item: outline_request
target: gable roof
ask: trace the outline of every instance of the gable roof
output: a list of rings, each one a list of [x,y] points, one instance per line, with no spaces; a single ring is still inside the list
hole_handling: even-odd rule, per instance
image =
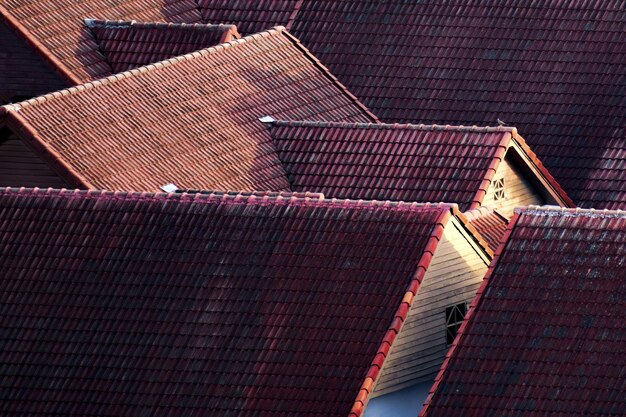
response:
[[[272,124],[270,132],[293,191],[319,191],[330,197],[342,198],[425,202],[432,201],[456,202],[462,211],[470,210],[480,206],[494,174],[508,149],[514,142],[519,144],[539,172],[567,204],[573,204],[513,128],[379,124],[306,122],[279,121]]]
[[[243,34],[255,33],[275,26],[282,25],[289,27],[290,23],[295,16],[303,0],[257,0],[253,1],[245,0],[196,0],[203,20],[207,22],[224,23],[228,23],[237,22],[237,26]]]
[[[498,117],[523,131],[530,145],[555,177],[577,204],[585,207],[614,208],[622,206],[626,200],[626,91],[623,87],[626,74],[626,2],[610,0],[540,0],[529,2],[524,0],[446,1],[431,0],[416,2],[393,0],[382,2],[341,0],[332,2],[304,0],[290,29],[358,97],[384,121],[435,124],[495,125]]]
[[[295,5],[279,3],[285,12],[262,14],[273,24],[284,24],[358,97],[385,122],[439,124],[494,125],[499,118],[519,128],[546,166],[577,204],[585,207],[618,208],[626,202],[626,91],[623,86],[626,75],[625,2],[610,0],[542,0],[420,1],[388,0],[384,2],[340,0],[336,1],[304,0]],[[212,14],[221,21],[238,25],[251,18],[246,1],[218,1],[220,11]]]
[[[0,192],[0,326],[4,331],[0,394],[4,411],[47,417],[72,410],[72,414],[134,416],[147,413],[155,416],[200,414],[204,416],[299,415],[358,416],[413,299],[449,219],[457,211],[454,205],[350,201],[212,194],[165,194],[51,190],[5,189]]]
[[[79,84],[110,75],[112,70],[103,59],[93,35],[83,23],[85,18],[120,20],[137,20],[153,22],[175,22],[196,23],[200,22],[200,15],[194,0],[119,0],[114,2],[101,0],[57,0],[51,1],[27,0],[4,0],[0,6],[0,19],[5,21],[28,43],[60,74],[72,85]]]
[[[346,121],[372,121],[376,118],[353,96],[293,37],[282,28],[275,29],[59,92],[0,108],[0,126],[3,121],[45,159],[49,160],[69,182],[80,188],[146,191],[158,191],[163,184],[175,183],[179,188],[288,191],[289,186],[266,129],[258,117],[270,114],[283,118]]]
[[[98,44],[98,48],[114,73],[122,72],[148,64],[153,63],[240,38],[235,25],[215,25],[172,23],[144,23],[133,21],[107,21],[91,19],[86,19],[85,24],[92,32]]]
[[[623,271],[626,248],[626,211],[573,210],[531,207],[527,209],[518,209],[507,230],[508,239],[497,251],[488,273],[447,356],[420,416],[427,417],[458,415],[484,416],[501,415],[543,415],[594,416],[619,415],[623,413],[626,395],[623,374],[626,364],[623,348],[626,337],[624,301],[626,297],[626,282]]]

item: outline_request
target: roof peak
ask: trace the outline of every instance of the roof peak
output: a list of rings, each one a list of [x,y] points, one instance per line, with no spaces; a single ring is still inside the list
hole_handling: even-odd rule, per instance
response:
[[[458,212],[458,206],[454,203],[424,203],[393,201],[334,199],[325,198],[323,194],[318,193],[302,192],[291,193],[287,192],[261,192],[257,191],[241,192],[204,190],[199,192],[175,192],[171,193],[157,192],[142,192],[120,191],[40,188],[22,188],[7,187],[0,189],[0,196],[8,195],[54,196],[65,197],[70,196],[80,198],[99,198],[113,200],[128,200],[161,201],[175,200],[183,202],[213,203],[218,202],[227,204],[240,203],[266,205],[271,204],[284,205],[329,207],[338,208],[387,209],[401,211],[418,211],[426,209],[438,209],[444,211]]]
[[[571,208],[565,208],[557,206],[536,206],[533,205],[525,207],[518,207],[513,211],[518,214],[541,216],[558,216],[575,217],[577,216],[582,217],[605,218],[626,218],[626,211],[620,209],[614,210],[602,209],[604,210],[593,209]]]
[[[142,73],[149,72],[185,61],[192,60],[202,56],[220,52],[243,43],[255,41],[262,38],[273,36],[277,36],[287,32],[283,26],[277,26],[265,31],[249,35],[244,37],[189,53],[119,73],[108,76],[99,80],[91,81],[61,90],[50,93],[17,103],[8,104],[0,107],[5,109],[5,111],[18,111],[23,108],[35,105],[57,98],[78,93],[85,90],[108,84],[128,78]]]
[[[148,22],[133,20],[106,20],[91,18],[84,18],[84,24],[89,28],[117,28],[121,29],[134,27],[147,28],[178,28],[201,29],[236,29],[236,25],[232,24],[211,24],[195,23],[173,22]]]
[[[410,130],[435,131],[457,131],[468,132],[487,133],[492,132],[497,133],[501,132],[503,133],[508,132],[517,134],[517,130],[515,127],[499,126],[492,127],[490,126],[471,126],[457,125],[415,124],[407,123],[403,124],[397,123],[365,123],[343,122],[304,121],[294,121],[278,120],[271,123],[275,126],[310,127],[326,127],[352,129],[376,129],[401,130],[405,129]]]

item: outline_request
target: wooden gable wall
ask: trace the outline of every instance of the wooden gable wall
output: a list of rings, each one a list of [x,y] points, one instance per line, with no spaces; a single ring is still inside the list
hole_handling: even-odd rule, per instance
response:
[[[439,370],[448,349],[446,338],[446,322],[445,311],[447,307],[466,302],[468,307],[483,279],[490,260],[484,252],[472,239],[466,230],[454,216],[445,228],[443,237],[437,248],[400,333],[394,342],[377,382],[372,397],[386,394],[433,379]]]
[[[0,187],[12,186],[10,187],[71,188],[68,183],[61,178],[37,155],[20,140],[7,129],[5,128],[0,130]]]
[[[48,64],[22,39],[9,28],[6,23],[0,20],[0,103],[14,102],[66,88],[67,86]]]

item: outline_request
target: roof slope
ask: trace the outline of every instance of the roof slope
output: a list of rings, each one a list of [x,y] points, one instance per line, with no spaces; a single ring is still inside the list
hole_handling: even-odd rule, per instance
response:
[[[118,0],[114,1],[96,0],[57,0],[51,1],[29,0],[2,0],[0,7],[0,19],[7,21],[30,44],[44,57],[72,84],[78,84],[110,75],[111,69],[103,58],[92,34],[83,22],[85,18],[120,20],[136,20],[150,22],[175,22],[196,23],[200,22],[200,15],[195,0]]]
[[[272,124],[271,135],[293,191],[317,191],[336,198],[431,202],[443,201],[457,203],[462,212],[479,206],[498,166],[515,136],[539,167],[543,168],[513,128],[490,128],[474,127],[340,123],[304,122],[278,122]],[[559,188],[544,169],[546,177],[551,179],[555,189]]]
[[[2,355],[0,397],[4,413],[43,416],[65,414],[134,417],[139,415],[266,416],[345,416],[361,411],[359,388],[370,387],[404,318],[453,207],[446,205],[399,204],[310,199],[176,194],[136,194],[81,191],[42,191],[7,189],[0,192],[0,319]]]
[[[160,186],[170,183],[186,189],[268,190],[278,191],[290,189],[267,130],[258,118],[269,114],[288,119],[351,121],[371,121],[374,117],[291,36],[280,27],[272,30],[84,85],[3,108],[9,126],[57,166],[78,187],[119,190],[158,191]]]
[[[123,72],[128,70],[174,57],[240,38],[235,25],[213,25],[174,23],[141,23],[134,21],[113,21],[91,20],[87,19],[85,23],[95,36],[99,49],[107,63],[111,66],[113,73]]]
[[[626,211],[592,211],[532,208],[517,211],[509,226],[507,244],[500,247],[481,288],[433,387],[421,417],[461,415],[474,417],[501,415],[555,416],[595,416],[622,415],[626,407],[626,388],[624,384],[626,329],[626,277],[623,272],[626,255]]]
[[[289,26],[290,19],[295,16],[299,7],[303,0],[257,0],[253,1],[247,0],[196,0],[198,4],[202,17],[205,22],[221,23],[228,23],[237,22],[237,26],[241,33],[246,34],[254,33],[265,30],[274,26],[281,25]]]
[[[468,223],[474,227],[486,242],[491,250],[495,252],[500,244],[507,228],[508,220],[491,207],[486,207],[482,206],[464,213]]]
[[[586,207],[613,208],[623,205],[626,200],[626,88],[626,2],[611,0],[505,0],[347,1],[304,0],[290,30],[358,97],[384,121],[436,124],[493,125],[499,118],[523,131],[528,142],[560,183],[578,204]]]

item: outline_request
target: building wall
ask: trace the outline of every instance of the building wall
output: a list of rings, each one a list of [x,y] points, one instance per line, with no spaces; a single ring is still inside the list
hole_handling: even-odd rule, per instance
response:
[[[481,205],[495,208],[504,216],[508,219],[512,217],[514,208],[519,206],[536,205],[541,205],[546,204],[546,200],[542,196],[536,187],[531,182],[531,177],[527,174],[525,175],[519,165],[514,162],[510,149],[504,160],[499,166],[492,182]],[[504,198],[496,200],[496,188],[497,180],[504,177]]]
[[[446,327],[445,308],[464,302],[470,304],[487,270],[489,260],[482,250],[474,243],[455,217],[445,227],[443,237],[436,250],[433,258],[400,333],[394,343],[376,384],[372,397],[385,394],[422,383],[431,382],[438,372],[448,349],[446,341]]]
[[[8,135],[4,129],[3,136],[0,134],[0,187],[12,186],[11,187],[69,188],[68,184],[56,174],[35,154],[19,139],[12,135]]]
[[[4,22],[0,20],[0,104],[18,101],[62,89],[68,87],[46,62],[38,56],[36,52],[12,31]]]

